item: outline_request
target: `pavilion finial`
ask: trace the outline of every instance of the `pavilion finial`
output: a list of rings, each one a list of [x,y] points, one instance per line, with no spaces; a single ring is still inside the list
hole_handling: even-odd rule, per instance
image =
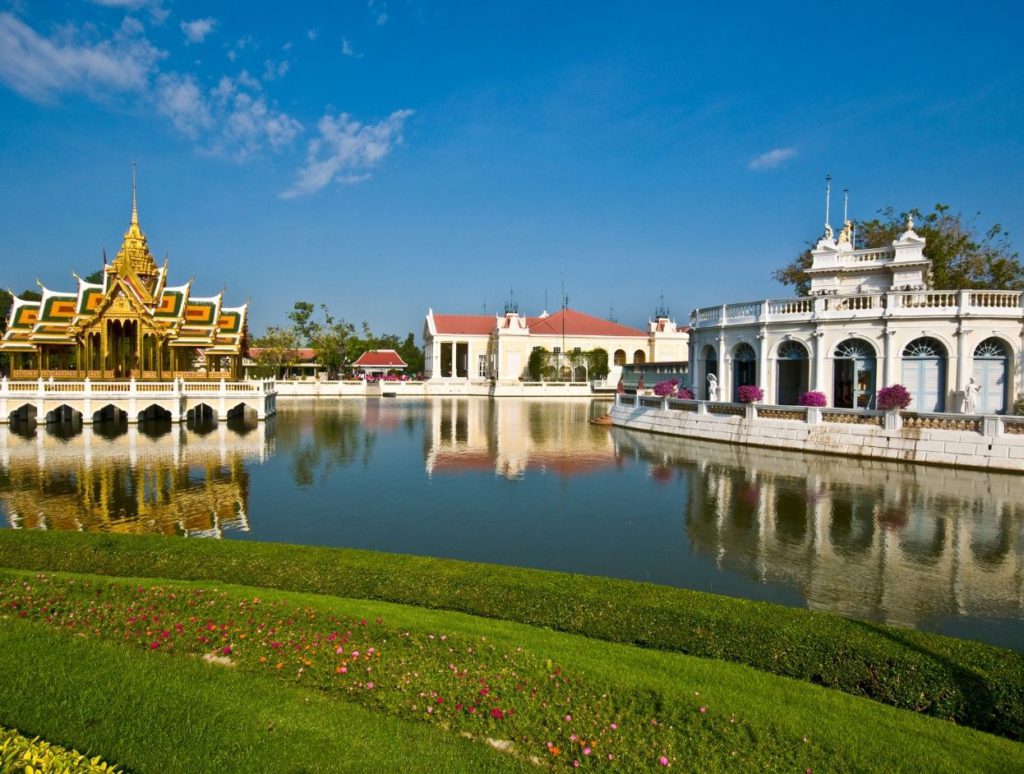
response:
[[[831,175],[826,173],[825,180],[826,184],[825,197],[825,238],[831,240],[833,237],[833,232],[830,221],[830,204],[831,182]]]
[[[132,206],[131,223],[138,226],[137,192],[136,177],[136,163],[133,159],[132,164]]]

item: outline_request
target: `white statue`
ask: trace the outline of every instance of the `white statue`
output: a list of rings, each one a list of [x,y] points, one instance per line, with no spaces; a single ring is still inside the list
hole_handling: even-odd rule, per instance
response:
[[[962,409],[962,413],[967,414],[975,414],[977,409],[977,400],[980,389],[980,385],[971,377],[964,389],[964,399]]]
[[[713,373],[707,375],[708,389],[708,401],[718,401],[718,385],[717,376]]]

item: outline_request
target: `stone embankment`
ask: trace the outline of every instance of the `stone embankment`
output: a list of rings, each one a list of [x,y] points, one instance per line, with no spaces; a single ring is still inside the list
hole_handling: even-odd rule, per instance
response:
[[[887,412],[794,406],[762,406],[641,396],[618,395],[611,414],[614,426],[655,433],[755,446],[880,459],[1024,473],[1024,417]]]

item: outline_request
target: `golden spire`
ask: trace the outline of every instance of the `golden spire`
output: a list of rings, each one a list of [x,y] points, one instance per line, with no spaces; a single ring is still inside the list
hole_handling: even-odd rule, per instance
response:
[[[137,192],[136,179],[136,162],[132,161],[132,205],[131,224],[137,226],[138,226]]]
[[[129,229],[125,232],[121,248],[114,261],[113,266],[120,273],[124,273],[130,268],[144,282],[156,277],[158,273],[155,261],[148,247],[148,241],[139,224],[137,202],[136,165],[132,162],[132,209]]]

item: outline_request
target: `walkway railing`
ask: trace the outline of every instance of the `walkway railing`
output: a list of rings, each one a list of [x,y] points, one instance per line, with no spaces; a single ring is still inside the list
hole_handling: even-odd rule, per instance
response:
[[[717,402],[642,395],[616,394],[616,406],[730,417],[734,416],[747,420],[785,420],[809,425],[830,424],[848,424],[871,425],[890,430],[899,430],[903,428],[921,428],[975,433],[987,437],[1006,435],[1024,435],[1024,416],[1008,415],[974,415],[901,411],[897,412],[829,407],[813,407]]]
[[[276,391],[275,379],[256,380],[240,382],[216,381],[187,381],[180,379],[162,382],[137,381],[133,379],[125,381],[93,381],[87,378],[81,381],[19,380],[9,380],[5,377],[0,380],[0,396],[17,397],[97,397],[110,396],[120,398],[192,395],[197,394],[208,395],[229,394],[233,396],[256,396],[272,394]]]
[[[992,317],[1024,317],[1024,293],[1019,291],[963,290],[924,290],[881,293],[775,299],[722,305],[696,309],[691,313],[690,322],[692,328],[706,328],[778,321],[845,319],[883,316],[892,318],[981,315]]]

